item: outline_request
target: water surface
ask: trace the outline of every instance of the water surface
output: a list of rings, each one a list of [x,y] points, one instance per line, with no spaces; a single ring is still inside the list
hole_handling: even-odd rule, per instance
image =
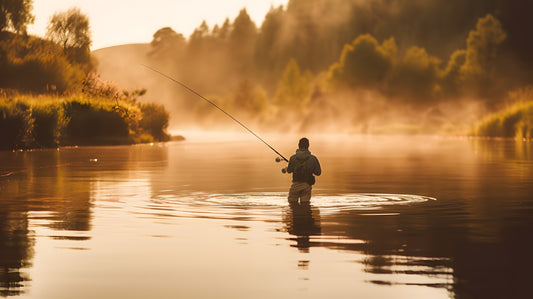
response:
[[[85,147],[25,152],[0,152],[0,296],[30,298],[322,298],[522,298],[530,296],[529,285],[533,278],[533,240],[533,167],[531,143],[499,140],[474,140],[428,137],[310,136],[311,150],[320,160],[324,171],[314,188],[311,205],[289,205],[285,198],[291,180],[280,171],[282,164],[275,164],[272,151],[243,133],[239,138],[210,135],[208,139],[190,137],[186,142],[112,147]],[[275,137],[268,140],[288,156],[293,152],[298,138]]]

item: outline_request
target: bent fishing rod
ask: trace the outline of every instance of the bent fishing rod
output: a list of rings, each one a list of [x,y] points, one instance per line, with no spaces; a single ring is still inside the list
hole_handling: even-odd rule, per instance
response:
[[[150,70],[181,86],[193,94],[199,97],[207,102],[222,112],[258,139],[267,146],[286,162],[288,162],[287,158],[286,158],[269,144],[250,129],[232,115],[225,111],[215,103],[208,99],[203,96],[194,90],[183,83],[173,78],[166,74],[147,65],[141,64],[141,65]],[[276,158],[276,162],[281,162],[280,158]]]

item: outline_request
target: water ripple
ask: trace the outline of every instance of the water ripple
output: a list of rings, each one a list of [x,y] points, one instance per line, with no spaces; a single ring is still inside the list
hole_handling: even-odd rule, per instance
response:
[[[436,198],[426,196],[403,194],[341,194],[339,195],[317,195],[312,197],[311,204],[316,207],[323,208],[356,209],[377,208],[388,205],[402,205],[419,203],[436,200]],[[242,193],[240,194],[207,194],[198,197],[198,200],[225,206],[287,206],[286,193]]]
[[[258,192],[254,193],[221,194],[205,193],[196,193],[185,195],[171,195],[167,194],[151,198],[150,203],[143,205],[144,214],[149,209],[151,216],[164,217],[182,217],[236,219],[238,218],[257,219],[279,214],[279,208],[288,206],[286,192]],[[311,205],[319,209],[324,213],[334,213],[345,210],[378,210],[385,206],[416,204],[436,200],[435,198],[417,195],[399,194],[341,194],[339,195],[317,195],[312,198]]]

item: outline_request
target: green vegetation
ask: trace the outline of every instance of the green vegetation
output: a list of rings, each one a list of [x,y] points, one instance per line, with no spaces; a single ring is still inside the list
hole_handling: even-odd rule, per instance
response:
[[[87,74],[80,67],[69,62],[61,47],[50,41],[30,36],[23,36],[8,32],[0,32],[0,88],[9,89],[14,89],[22,92],[41,93],[64,93],[70,91],[80,90],[84,78]]]
[[[498,137],[522,139],[533,139],[533,88],[520,89],[509,96],[510,101],[515,103],[495,113],[489,115],[475,126],[473,134],[477,136]]]
[[[533,21],[523,11],[532,4],[515,5],[503,0],[485,1],[438,0],[417,2],[397,0],[384,1],[376,0],[290,0],[286,6],[272,7],[259,27],[252,22],[244,8],[235,19],[210,28],[204,21],[188,39],[166,26],[155,33],[147,59],[150,64],[216,100],[219,105],[230,111],[240,111],[252,101],[263,103],[242,114],[245,122],[277,129],[276,122],[286,130],[342,130],[352,132],[406,131],[393,128],[412,128],[409,132],[432,133],[463,132],[483,115],[468,115],[480,111],[495,112],[503,106],[503,99],[509,91],[531,84],[533,65],[529,55],[533,50],[528,35],[532,33]],[[216,116],[197,108],[193,121],[212,125]],[[250,93],[243,98],[243,82],[263,91],[267,98]],[[464,109],[473,103],[477,103],[485,109]],[[174,115],[180,115],[180,111],[172,111]]]
[[[503,99],[511,91],[532,84],[533,74],[532,46],[533,20],[527,13],[533,9],[533,2],[470,0],[405,1],[401,0],[290,0],[286,6],[272,7],[261,24],[255,24],[244,8],[235,19],[210,27],[204,22],[187,38],[167,26],[154,33],[150,51],[143,61],[206,95],[246,123],[268,129],[291,131],[319,130],[370,133],[426,133],[459,132],[463,134],[486,113],[498,113],[506,104]],[[183,92],[164,90],[154,83],[150,88],[159,98],[159,104],[138,104],[135,99],[143,94],[129,94],[98,81],[94,71],[96,63],[90,54],[91,39],[88,18],[75,8],[55,14],[51,19],[45,39],[24,35],[26,25],[32,22],[31,0],[0,1],[0,88],[21,93],[56,95],[62,104],[39,112],[38,105],[4,100],[5,111],[11,110],[9,124],[17,131],[10,138],[18,142],[8,144],[60,144],[146,141],[167,139],[165,128],[169,114],[161,103],[173,108],[172,115],[208,126],[219,126],[224,115],[201,103],[191,105]],[[494,129],[476,129],[477,134],[509,136],[528,136],[527,108],[520,106],[499,125],[491,125]],[[85,131],[84,125],[100,118],[109,130],[107,140],[98,134],[98,124],[92,133]],[[111,104],[131,98],[131,110],[103,108],[100,102]],[[78,95],[92,100],[67,101]],[[117,73],[120,67],[107,67]],[[131,61],[122,66],[131,67]]]
[[[164,141],[169,140],[169,135],[165,132],[168,125],[168,114],[162,106],[151,104],[142,104],[130,99],[113,100],[82,95],[64,96],[43,96],[37,97],[18,95],[20,96],[10,96],[2,95],[0,99],[0,149],[38,148],[71,145],[87,145],[126,144],[143,142]]]
[[[7,31],[8,26],[0,27],[0,88],[9,89],[15,89],[22,92],[41,93],[70,93],[80,91],[83,79],[94,70],[95,63],[90,55],[90,48],[91,42],[88,17],[84,15],[76,8],[63,13],[57,13],[51,18],[47,33],[48,39],[45,39]],[[5,18],[10,19],[18,25],[12,25],[13,28],[25,28],[26,24],[19,24],[21,17],[27,16],[30,12],[18,12],[23,15],[17,17],[15,11],[6,11],[0,10],[0,21]],[[30,9],[32,1],[24,0],[11,0],[9,7],[18,7],[19,10]],[[26,17],[25,22],[31,22],[34,18]]]
[[[0,149],[18,149],[56,147],[66,145],[87,145],[126,144],[142,142],[167,141],[171,137],[165,132],[168,126],[169,114],[162,105],[139,103],[136,98],[145,94],[147,90],[140,90],[131,92],[119,91],[117,87],[102,81],[94,72],[95,62],[90,53],[91,41],[88,18],[76,8],[54,14],[50,21],[46,39],[25,35],[26,24],[33,22],[31,14],[32,0],[0,0]]]
[[[90,48],[91,42],[89,20],[78,8],[72,8],[67,11],[54,14],[50,20],[47,30],[47,37],[56,44],[61,46],[65,55],[70,62],[79,67],[86,72],[89,72],[94,69],[94,63],[90,54]]]
[[[33,6],[33,0],[0,0],[0,32],[5,30],[12,29],[18,33],[26,33],[26,29],[28,24],[34,22],[34,17],[31,13]]]

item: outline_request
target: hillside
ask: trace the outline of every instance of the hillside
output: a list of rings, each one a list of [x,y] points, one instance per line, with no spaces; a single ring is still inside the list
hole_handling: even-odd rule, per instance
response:
[[[133,89],[144,88],[147,86],[141,86],[143,81],[142,64],[148,64],[147,56],[150,50],[150,44],[146,43],[142,43],[140,44],[130,44],[114,46],[96,50],[92,52],[93,56],[98,60],[97,71],[103,80],[112,82],[124,89]]]

